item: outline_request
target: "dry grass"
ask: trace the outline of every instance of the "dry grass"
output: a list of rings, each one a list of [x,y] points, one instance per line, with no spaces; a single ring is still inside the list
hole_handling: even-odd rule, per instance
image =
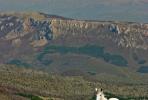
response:
[[[122,96],[120,97],[127,96],[132,96],[136,97],[143,96],[147,96],[148,92],[148,85],[138,84],[137,85],[131,84],[113,83],[103,82],[90,82],[83,79],[83,77],[67,77],[52,75],[50,75],[41,71],[37,71],[30,69],[20,68],[14,67],[16,66],[5,65],[1,65],[0,68],[0,83],[3,93],[5,93],[13,95],[18,96],[17,93],[28,94],[35,95],[39,96],[46,97],[62,98],[66,100],[69,100],[69,98],[74,98],[70,100],[76,100],[76,98],[78,98],[77,100],[86,100],[92,96],[94,91],[94,88],[97,87],[101,87],[103,88],[105,92],[111,93],[119,96],[120,95]],[[3,98],[7,98],[7,96],[2,94],[1,94]]]

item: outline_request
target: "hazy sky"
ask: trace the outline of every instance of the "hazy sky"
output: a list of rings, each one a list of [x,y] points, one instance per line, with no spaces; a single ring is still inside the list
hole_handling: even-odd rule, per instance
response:
[[[7,12],[14,11],[37,11],[44,12],[50,14],[54,14],[72,18],[85,19],[91,19],[96,20],[94,19],[103,20],[113,20],[132,21],[144,22],[148,23],[148,0],[0,0],[0,11],[4,12],[9,11]]]

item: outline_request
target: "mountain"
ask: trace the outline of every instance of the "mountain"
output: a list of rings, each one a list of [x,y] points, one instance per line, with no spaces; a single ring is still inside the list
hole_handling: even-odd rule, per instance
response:
[[[49,73],[58,74],[68,76],[84,76],[90,80],[98,80],[97,76],[102,78],[98,78],[104,80],[112,79],[113,81],[117,78],[119,82],[142,82],[147,82],[148,68],[148,55],[147,57],[148,49],[148,24],[146,23],[125,22],[111,21],[84,20],[72,19],[54,15],[50,15],[42,13],[36,12],[31,12],[29,13],[1,13],[0,16],[0,63],[3,64],[15,65],[19,67],[24,66],[22,67],[40,69],[45,71]]]
[[[148,92],[148,55],[148,24],[146,23],[127,22],[109,21],[87,20],[81,20],[73,19],[55,15],[50,15],[39,12],[32,12],[28,13],[0,13],[0,99],[7,100],[45,100],[49,99],[54,100],[89,100],[93,97],[94,87],[103,88],[103,89],[107,97],[116,97],[122,100],[146,100]]]

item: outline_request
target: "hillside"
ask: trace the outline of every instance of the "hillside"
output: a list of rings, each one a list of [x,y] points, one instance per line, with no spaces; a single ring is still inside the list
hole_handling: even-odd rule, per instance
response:
[[[51,67],[50,65],[54,64],[55,60],[58,62],[59,57],[69,56],[73,60],[80,58],[83,58],[85,64],[85,60],[97,59],[96,63],[101,62],[103,65],[107,63],[106,67],[111,66],[117,67],[115,66],[123,67],[127,67],[135,71],[143,73],[147,73],[147,51],[148,47],[147,44],[148,24],[141,23],[123,22],[103,22],[95,21],[75,20],[62,17],[54,15],[49,15],[41,13],[34,12],[30,13],[7,13],[9,14],[2,13],[0,16],[0,53],[1,57],[0,62],[3,63],[9,63],[24,64],[24,66],[46,66]],[[61,67],[64,63],[66,68],[69,66],[65,58],[65,62],[59,63]],[[78,66],[80,65],[85,66],[81,62]],[[59,55],[58,59],[54,58]],[[86,62],[91,63],[91,60]],[[53,58],[50,60],[46,58]],[[66,53],[63,56],[62,53]],[[145,69],[145,71],[142,70]]]
[[[19,96],[14,94],[15,90],[11,95],[11,89],[16,88],[16,92],[22,94],[22,90],[20,92],[20,88],[24,91],[30,92],[32,95],[34,94],[38,96],[45,96],[50,95],[56,98],[66,98],[70,96],[77,95],[78,97],[84,95],[79,93],[79,92],[86,88],[88,89],[87,93],[83,94],[91,98],[90,94],[92,94],[93,88],[97,85],[105,88],[107,92],[112,94],[123,95],[142,96],[146,96],[147,92],[148,72],[148,55],[147,57],[148,49],[148,24],[146,23],[125,22],[107,21],[77,20],[63,17],[55,15],[50,15],[42,13],[36,12],[32,12],[28,13],[0,13],[0,64],[1,64],[0,68],[2,72],[1,83],[1,90],[6,87],[6,92],[10,92],[10,96]],[[74,94],[74,90],[68,94],[66,94],[69,89],[74,89],[70,84],[74,84],[73,86],[78,85],[78,94]],[[55,83],[58,79],[62,85],[66,83],[65,87],[60,87],[60,85]],[[108,89],[114,84],[116,88],[119,86],[124,88],[114,89]],[[52,74],[54,78],[54,83],[50,84],[50,78]],[[133,92],[133,94],[129,91],[138,91],[140,89],[138,93]],[[40,70],[42,72],[33,72],[36,70]],[[64,92],[58,90],[64,88]],[[140,95],[141,91],[143,91],[144,95]],[[54,94],[58,91],[61,93],[56,93],[58,96]],[[5,97],[5,94],[0,94],[4,97]],[[75,83],[75,80],[79,82]],[[91,85],[89,88],[89,83]],[[124,90],[128,90],[128,92]]]
[[[0,65],[0,95],[1,99],[4,98],[3,100],[45,100],[43,99],[47,98],[50,100],[91,100],[94,94],[93,95],[95,86],[96,87],[103,88],[105,92],[107,97],[110,97],[111,95],[115,97],[121,98],[121,100],[131,100],[126,98],[138,98],[136,99],[141,98],[140,100],[147,97],[148,85],[146,84],[138,84],[140,83],[132,84],[126,84],[115,82],[117,83],[105,82],[101,81],[95,82],[88,81],[86,80],[82,77],[65,77],[57,75],[49,75],[49,74],[42,71],[35,70],[33,69],[19,68],[15,66],[9,65]]]

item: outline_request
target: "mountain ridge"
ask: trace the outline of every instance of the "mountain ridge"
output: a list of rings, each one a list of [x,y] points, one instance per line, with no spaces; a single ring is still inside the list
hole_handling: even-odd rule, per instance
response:
[[[35,13],[13,14],[1,14],[0,19],[0,54],[1,56],[0,63],[5,64],[10,64],[20,66],[37,68],[45,70],[51,72],[55,73],[59,73],[65,75],[70,72],[74,72],[70,74],[75,76],[75,72],[78,75],[84,72],[84,75],[88,75],[92,76],[104,73],[108,75],[119,76],[126,78],[130,76],[128,73],[131,72],[133,76],[144,74],[147,74],[148,64],[147,58],[148,40],[148,24],[144,23],[123,22],[109,21],[99,21],[81,20],[65,18],[60,16],[43,14],[44,13],[33,12]],[[126,68],[129,70],[127,71],[123,70]]]

